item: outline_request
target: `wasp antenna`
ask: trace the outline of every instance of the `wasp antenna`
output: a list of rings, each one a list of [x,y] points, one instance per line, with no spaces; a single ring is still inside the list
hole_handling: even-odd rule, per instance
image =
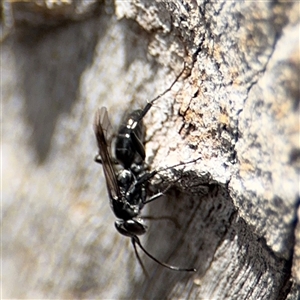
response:
[[[177,76],[170,86],[169,87],[169,88],[164,91],[164,92],[160,94],[149,102],[150,103],[152,104],[161,97],[171,90],[175,84],[184,72],[186,68],[186,64],[184,61],[184,65],[182,70]]]
[[[137,236],[133,236],[131,239],[133,245],[136,250],[136,248],[135,243],[139,245],[139,246],[145,254],[157,263],[166,268],[176,271],[197,272],[195,268],[181,268],[164,263],[160,261],[153,256],[144,248],[140,242],[139,238]]]
[[[169,87],[169,88],[164,91],[164,92],[160,94],[156,97],[150,101],[147,101],[147,103],[143,110],[140,114],[139,118],[137,118],[136,122],[140,122],[142,119],[147,113],[153,105],[153,103],[164,95],[171,90],[174,85],[178,80],[184,72],[186,67],[186,63],[184,61],[184,65],[182,70],[177,76],[170,86]]]

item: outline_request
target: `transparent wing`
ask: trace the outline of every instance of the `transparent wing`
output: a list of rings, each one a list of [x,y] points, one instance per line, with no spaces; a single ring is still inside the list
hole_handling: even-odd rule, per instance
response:
[[[110,122],[108,115],[108,112],[106,107],[100,107],[102,108],[98,109],[95,116],[94,129],[95,131],[95,125],[99,124],[101,125],[102,130],[104,134],[104,137],[108,146],[108,151],[110,155],[111,153],[111,149],[110,149],[112,137],[113,135],[113,129]],[[96,123],[97,120],[97,124]]]
[[[107,187],[110,198],[116,200],[120,200],[121,198],[120,191],[117,180],[112,160],[110,153],[110,145],[112,128],[109,120],[107,111],[106,107],[101,107],[101,109],[98,109],[95,115],[94,123],[93,125],[96,138],[104,172]]]

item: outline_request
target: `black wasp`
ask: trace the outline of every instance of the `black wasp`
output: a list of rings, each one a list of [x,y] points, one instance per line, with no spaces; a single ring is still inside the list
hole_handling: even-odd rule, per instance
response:
[[[137,257],[140,260],[136,247],[136,243],[144,252],[144,253],[159,264],[167,268],[178,271],[197,271],[192,268],[181,268],[161,262],[151,255],[142,245],[138,237],[146,232],[147,228],[139,217],[141,211],[145,204],[155,200],[163,195],[163,193],[158,193],[150,197],[147,194],[147,188],[150,179],[160,172],[156,170],[148,172],[145,162],[145,150],[144,146],[145,128],[143,122],[143,118],[150,109],[154,102],[170,90],[184,72],[184,68],[168,89],[148,103],[142,110],[135,110],[126,117],[123,124],[119,128],[118,133],[115,139],[115,160],[111,154],[112,128],[108,116],[107,110],[104,106],[96,112],[94,123],[94,129],[98,146],[99,152],[94,161],[102,164],[106,181],[107,188],[110,200],[110,204],[113,211],[118,220],[115,221],[115,226],[118,232],[126,236],[130,237]],[[116,171],[115,164],[117,163],[121,165],[120,170]],[[176,167],[183,164],[179,164],[165,169],[164,170]]]

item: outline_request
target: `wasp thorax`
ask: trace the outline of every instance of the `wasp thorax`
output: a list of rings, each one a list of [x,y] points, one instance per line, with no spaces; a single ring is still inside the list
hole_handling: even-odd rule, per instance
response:
[[[118,173],[118,175],[117,179],[119,183],[123,186],[129,186],[132,182],[133,184],[134,178],[134,176],[132,172],[128,170],[124,170],[126,169],[122,170]]]

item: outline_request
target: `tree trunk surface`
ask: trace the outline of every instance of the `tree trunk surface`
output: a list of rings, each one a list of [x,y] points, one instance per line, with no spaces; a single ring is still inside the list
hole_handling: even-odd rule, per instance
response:
[[[270,299],[300,299],[300,234],[299,181],[300,159],[299,130],[299,54],[300,2],[182,1],[148,1],[144,0],[107,2],[91,1],[32,1],[28,3],[3,0],[1,57],[2,147],[2,299]],[[183,69],[183,73],[168,93],[157,100],[144,119],[146,130],[146,160],[151,171],[198,159],[193,163],[176,167],[159,175],[171,187],[163,197],[144,206],[141,216],[150,216],[155,220],[146,220],[150,230],[141,238],[143,246],[156,258],[169,264],[186,268],[196,268],[197,272],[176,272],[162,267],[138,250],[146,272],[142,268],[136,257],[129,238],[120,235],[114,228],[115,217],[110,207],[102,166],[94,162],[97,146],[92,127],[95,110],[106,105],[113,127],[118,128],[126,111],[141,108],[169,87]]]

